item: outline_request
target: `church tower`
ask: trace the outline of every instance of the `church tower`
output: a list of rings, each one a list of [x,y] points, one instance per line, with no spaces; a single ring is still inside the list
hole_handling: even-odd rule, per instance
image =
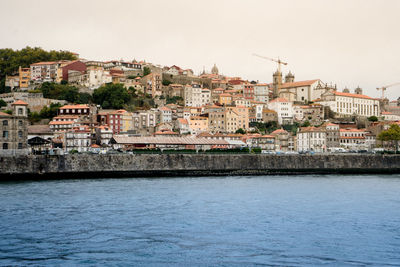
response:
[[[279,96],[279,91],[282,84],[282,73],[277,70],[273,75],[273,97],[276,98]]]
[[[357,94],[361,95],[362,93],[362,89],[358,86],[355,90],[355,94]]]
[[[214,74],[218,75],[219,73],[219,71],[215,63],[212,69],[211,68],[211,73]]]
[[[289,72],[285,77],[285,83],[293,83],[294,81],[295,76],[291,73],[291,71],[289,71]]]

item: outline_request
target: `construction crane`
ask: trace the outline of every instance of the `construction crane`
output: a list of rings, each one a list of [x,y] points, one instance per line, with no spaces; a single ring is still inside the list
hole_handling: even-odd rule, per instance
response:
[[[377,90],[381,90],[382,92],[382,99],[384,99],[384,91],[388,88],[393,86],[400,85],[400,81],[399,83],[395,83],[390,85],[381,87],[382,88],[377,88]]]
[[[281,69],[281,65],[287,65],[288,63],[281,61],[278,56],[278,59],[275,59],[263,56],[253,53],[253,56],[255,56],[272,61],[278,63],[278,72],[280,76],[282,74]],[[276,88],[274,85],[274,89],[273,94],[274,98],[278,97],[281,87],[281,79],[278,79]]]
[[[279,56],[278,59],[275,59],[263,56],[253,53],[253,56],[255,56],[265,59],[278,63],[278,70],[281,74],[281,64],[286,65],[289,63],[284,62],[279,59]]]

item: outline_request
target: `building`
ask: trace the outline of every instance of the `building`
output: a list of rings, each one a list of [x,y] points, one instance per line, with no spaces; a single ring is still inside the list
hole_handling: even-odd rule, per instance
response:
[[[254,100],[265,103],[268,103],[269,99],[269,88],[268,84],[263,84],[259,83],[253,85],[254,89]]]
[[[274,121],[278,122],[278,116],[276,111],[270,109],[264,108],[262,114],[262,120],[264,123]]]
[[[364,129],[346,128],[348,129],[340,129],[340,136],[339,140],[340,142],[340,146],[351,150],[361,150],[368,149],[367,145],[366,144],[366,135],[368,132]]]
[[[71,115],[86,116],[91,114],[91,111],[89,105],[83,104],[78,104],[76,105],[66,105],[62,107],[59,108],[59,115]]]
[[[172,110],[169,108],[165,106],[159,109],[161,113],[161,122],[172,122]]]
[[[189,130],[190,134],[195,135],[196,135],[203,132],[208,132],[208,117],[204,116],[191,116],[188,121],[189,125]]]
[[[324,128],[320,127],[301,127],[298,132],[297,135],[297,150],[300,151],[304,151],[325,152],[327,147],[326,146],[326,133]]]
[[[192,83],[191,85],[186,85],[184,88],[184,100],[185,106],[196,107],[201,107],[202,105],[202,90],[201,85],[196,83]]]
[[[380,106],[379,99],[372,98],[368,96],[360,94],[355,94],[336,91],[333,90],[325,92],[320,98],[322,99],[316,102],[324,106],[327,106],[340,117],[359,116],[366,117],[375,116],[379,117],[380,113]]]
[[[310,80],[294,82],[286,82],[282,84],[279,93],[279,97],[284,98],[292,102],[310,102],[321,97],[322,94],[326,92],[326,85],[322,83],[319,79],[313,79],[315,80]]]
[[[383,118],[383,120],[388,121],[399,121],[400,119],[400,115],[397,115],[391,112],[385,111],[386,112],[382,112],[381,114]]]
[[[323,124],[322,127],[325,127],[326,137],[326,145],[327,149],[329,148],[333,148],[340,147],[340,128],[338,124],[330,123],[329,122]]]
[[[27,147],[28,125],[28,116],[27,103],[19,100],[12,104],[13,110],[12,115],[6,113],[0,112],[0,125],[1,129],[0,142],[0,155],[11,155],[24,154],[28,153]]]
[[[30,80],[35,83],[50,82],[55,82],[57,79],[57,72],[59,64],[59,62],[39,62],[30,65]]]
[[[19,88],[22,90],[26,89],[29,87],[30,83],[31,75],[30,68],[22,68],[20,65],[19,70]]]
[[[80,125],[82,126],[75,127],[65,133],[65,150],[69,152],[72,150],[75,150],[79,152],[88,152],[90,148],[91,144],[91,133],[89,127],[85,125]]]
[[[278,98],[271,100],[268,104],[268,108],[275,111],[277,113],[278,119],[278,123],[281,124],[292,124],[293,122],[293,110],[292,103],[287,100],[288,99],[282,98]]]
[[[113,130],[107,125],[102,125],[95,128],[96,144],[100,145],[101,146],[108,146],[113,135]]]
[[[290,135],[286,130],[282,129],[278,129],[274,131],[269,135],[276,137],[275,138],[275,150],[278,151],[289,151],[289,145]]]
[[[49,123],[49,127],[53,132],[57,132],[70,130],[74,127],[75,127],[79,125],[78,121],[79,117],[78,115],[61,115],[54,117]]]
[[[84,73],[86,70],[87,69],[86,64],[78,60],[74,60],[76,61],[64,62],[60,63],[58,69],[57,67],[57,71],[56,82],[60,83],[62,81],[68,81],[68,78],[70,71],[78,71],[82,73]]]

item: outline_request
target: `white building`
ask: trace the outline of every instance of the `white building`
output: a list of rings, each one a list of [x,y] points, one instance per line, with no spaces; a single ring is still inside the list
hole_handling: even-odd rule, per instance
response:
[[[57,77],[57,72],[59,64],[58,62],[39,62],[37,63],[31,64],[30,67],[31,81],[36,82],[49,82],[56,81]]]
[[[254,87],[254,99],[255,101],[259,101],[264,103],[268,103],[269,99],[269,89],[268,84],[255,84]]]
[[[285,98],[292,102],[292,101],[303,102],[309,102],[314,100],[320,98],[322,94],[326,91],[325,86],[318,78],[314,80],[308,80],[304,81],[292,82],[283,83],[280,88],[279,97]]]
[[[203,88],[201,91],[201,106],[206,105],[211,103],[211,91],[209,89]]]
[[[91,136],[90,131],[88,126],[78,126],[80,127],[76,127],[71,130],[67,131],[65,135],[65,145],[66,151],[76,150],[79,152],[88,152],[91,145]]]
[[[160,108],[161,116],[161,121],[162,123],[167,122],[172,122],[172,110],[169,108],[165,106]]]
[[[202,89],[200,85],[195,83],[194,83],[190,85],[186,85],[184,88],[184,96],[185,106],[198,107],[202,106],[202,101],[201,103],[202,97],[201,99],[202,93]]]
[[[292,103],[287,100],[283,98],[277,98],[273,100],[271,100],[268,104],[268,108],[277,112],[278,119],[278,123],[281,124],[289,124],[293,123],[293,108]]]
[[[400,120],[400,116],[395,114],[391,112],[382,112],[381,114],[384,120],[387,121],[396,121]]]
[[[322,128],[312,127],[301,127],[298,133],[297,134],[297,150],[300,151],[304,151],[325,152],[326,150],[326,134],[325,130],[321,127]]]
[[[358,129],[351,128],[347,129],[340,129],[340,139],[339,137],[340,142],[340,146],[351,150],[359,150],[368,149],[366,142],[366,135],[368,132],[364,129]]]
[[[106,145],[108,146],[113,135],[113,130],[107,125],[103,125],[96,127],[96,141],[99,145],[103,146]]]
[[[317,101],[322,105],[329,106],[332,111],[336,113],[341,117],[348,116],[354,116],[352,115],[368,117],[373,116],[379,116],[380,112],[379,99],[369,97],[365,95],[340,92],[332,90],[324,93],[321,97],[321,101]]]

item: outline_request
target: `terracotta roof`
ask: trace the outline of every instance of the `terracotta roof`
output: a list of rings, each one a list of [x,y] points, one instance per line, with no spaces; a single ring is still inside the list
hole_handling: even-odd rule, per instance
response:
[[[187,119],[179,118],[177,119],[179,123],[184,124],[188,124],[188,123]]]
[[[347,128],[345,129],[340,129],[340,132],[366,132],[366,129],[359,129],[351,128]]]
[[[179,135],[179,133],[171,131],[159,131],[155,132],[155,135]]]
[[[271,99],[270,103],[275,102],[289,102],[287,99],[283,98],[277,98],[272,100]]]
[[[311,126],[309,127],[300,127],[300,132],[318,132],[325,131],[325,129],[321,128],[313,127],[315,126]]]
[[[29,104],[21,100],[17,100],[16,102],[12,103],[12,105],[27,105]]]
[[[76,109],[89,108],[89,106],[85,104],[78,104],[76,105],[66,105],[62,107],[59,108],[61,109]]]
[[[159,109],[162,111],[171,111],[171,109],[165,106],[164,106]]]
[[[365,137],[361,136],[341,136],[338,138],[343,139],[365,139]]]
[[[316,79],[312,80],[308,80],[295,82],[289,83],[283,83],[281,87],[281,89],[284,88],[301,87],[304,86],[309,86],[318,81],[319,81],[319,79]]]
[[[50,124],[48,125],[64,125],[76,123],[73,121],[52,121],[48,123]]]
[[[2,112],[0,112],[0,116],[12,116],[10,114]]]
[[[58,63],[54,61],[52,62],[39,62],[31,64],[32,65],[50,65]]]
[[[372,98],[366,95],[356,94],[351,93],[347,93],[335,91],[333,92],[335,95],[342,96],[353,97],[358,98],[373,99],[375,98]]]
[[[381,112],[382,115],[395,115],[391,112]]]
[[[271,133],[271,135],[276,134],[284,133],[288,133],[286,130],[282,129],[278,129],[274,131]]]
[[[92,144],[91,147],[94,148],[100,148],[100,146],[96,144]]]

